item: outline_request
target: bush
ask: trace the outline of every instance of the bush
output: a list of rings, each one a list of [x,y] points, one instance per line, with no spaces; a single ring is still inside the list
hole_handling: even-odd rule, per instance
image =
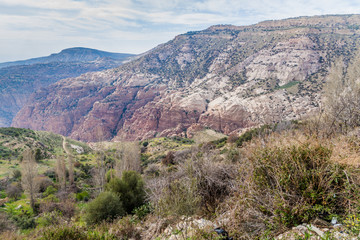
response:
[[[44,213],[36,219],[36,223],[38,227],[44,227],[54,225],[58,225],[60,224],[60,220],[62,216],[62,213],[57,211],[52,211],[54,212],[48,212]]]
[[[22,175],[20,170],[18,169],[14,169],[16,170],[13,170],[12,174],[12,178],[17,180],[21,178],[21,174]]]
[[[20,184],[16,183],[12,183],[14,184],[10,184],[8,187],[7,186],[6,193],[9,198],[13,198],[15,200],[19,199],[21,196],[23,192],[21,187]]]
[[[267,229],[285,229],[303,223],[307,223],[317,218],[330,221],[333,215],[342,216],[359,208],[359,181],[354,171],[351,167],[338,164],[330,160],[332,153],[331,149],[312,140],[301,144],[295,143],[273,145],[268,143],[265,147],[258,145],[249,154],[250,165],[247,161],[246,168],[243,172],[242,187],[239,193],[239,210],[235,215],[242,216],[236,228],[256,234],[263,232]]]
[[[0,212],[0,233],[5,232],[3,231],[13,230],[14,228],[13,223],[11,222],[6,214],[2,212]]]
[[[93,224],[98,223],[104,220],[112,220],[120,216],[125,215],[125,211],[123,207],[123,204],[119,197],[116,193],[112,192],[101,192],[99,196],[89,203],[87,207],[86,206],[85,220],[87,224]]]
[[[141,177],[141,175],[136,172],[132,171],[124,171],[121,179],[117,178],[113,178],[106,186],[107,190],[118,194],[125,210],[128,213],[132,213],[133,209],[139,207],[144,204],[145,198],[144,183]]]
[[[50,195],[55,194],[57,191],[57,189],[51,185],[50,186],[49,185],[43,193],[43,196],[46,197]]]
[[[54,226],[50,228],[49,228],[44,231],[43,236],[39,239],[44,240],[59,240],[72,239],[83,240],[87,240],[89,239],[86,232],[82,229],[75,226]]]
[[[24,212],[18,215],[12,215],[11,219],[14,221],[15,225],[21,229],[28,229],[35,228],[36,224],[35,222],[35,218],[29,212],[25,211]]]
[[[76,200],[79,201],[88,201],[90,196],[89,197],[89,193],[87,191],[83,191],[81,192],[76,194]]]
[[[175,157],[173,152],[171,151],[169,151],[165,157],[163,157],[161,161],[163,165],[172,165],[176,162],[174,162]]]
[[[273,130],[273,128],[269,125],[264,125],[259,128],[255,128],[247,131],[243,134],[236,140],[236,144],[238,147],[242,147],[243,143],[247,142],[251,140],[255,137],[263,135],[266,135],[272,132]]]
[[[163,191],[159,200],[155,206],[155,210],[158,215],[167,216],[165,215],[172,216],[191,216],[199,211],[201,199],[198,195],[196,191],[196,181],[189,182],[182,180],[176,180],[169,184],[167,188],[163,189]]]
[[[49,186],[52,186],[53,184],[52,180],[48,177],[39,177],[36,179],[39,186],[39,191],[41,192],[45,192]]]

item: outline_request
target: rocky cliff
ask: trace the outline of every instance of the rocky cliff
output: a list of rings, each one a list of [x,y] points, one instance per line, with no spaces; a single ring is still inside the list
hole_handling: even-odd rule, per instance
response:
[[[13,126],[52,131],[86,141],[134,139],[143,139],[157,136],[186,135],[188,130],[208,127],[227,134],[255,125],[300,118],[317,111],[321,100],[322,90],[334,63],[338,59],[342,59],[344,66],[352,62],[358,53],[360,30],[360,15],[355,15],[305,17],[275,21],[267,21],[254,25],[241,27],[226,25],[214,26],[200,32],[190,32],[176,37],[172,40],[153,49],[139,58],[117,68],[100,72],[84,74],[78,77],[62,80],[34,94],[31,101],[18,113],[13,122]]]
[[[53,54],[47,57],[37,58],[21,61],[4,63],[0,63],[0,127],[10,126],[13,118],[17,113],[26,103],[31,94],[42,87],[46,87],[56,82],[61,79],[72,77],[76,77],[84,73],[89,72],[99,71],[120,66],[123,62],[133,55],[127,54],[110,53],[92,49],[82,48],[66,49],[57,54]]]

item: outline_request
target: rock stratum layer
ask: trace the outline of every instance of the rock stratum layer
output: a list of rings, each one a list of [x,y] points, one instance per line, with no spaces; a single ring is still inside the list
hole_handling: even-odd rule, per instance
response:
[[[208,127],[227,134],[255,125],[300,118],[317,111],[321,100],[322,90],[335,61],[340,58],[346,63],[350,63],[358,56],[360,19],[359,15],[305,17],[275,21],[266,21],[255,25],[238,27],[226,25],[214,26],[200,32],[189,32],[155,48],[138,58],[117,68],[100,72],[84,74],[78,77],[62,80],[34,94],[31,101],[18,113],[13,122],[12,126],[51,131],[84,141],[145,139],[157,136],[185,135],[187,130]]]

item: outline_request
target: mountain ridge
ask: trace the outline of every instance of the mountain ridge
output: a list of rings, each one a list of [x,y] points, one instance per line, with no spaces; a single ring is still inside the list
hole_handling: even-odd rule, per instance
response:
[[[322,96],[323,86],[327,81],[336,59],[342,58],[346,64],[353,64],[359,49],[359,35],[360,15],[336,15],[326,16],[304,17],[273,21],[268,21],[248,26],[239,26],[219,25],[210,27],[202,31],[190,32],[177,36],[172,40],[149,51],[135,60],[114,69],[63,80],[37,93],[32,99],[32,103],[23,108],[15,118],[13,126],[52,131],[86,141],[107,140],[129,140],[150,138],[156,136],[187,136],[193,129],[210,128],[226,134],[236,133],[242,129],[259,124],[298,119],[318,111]]]
[[[80,47],[74,47],[61,50],[59,53],[54,53],[48,56],[16,61],[6,62],[0,63],[0,68],[22,65],[28,65],[41,63],[42,64],[54,62],[86,62],[98,60],[102,58],[110,58],[116,60],[125,60],[130,57],[135,56],[134,54],[108,52],[95,49]]]

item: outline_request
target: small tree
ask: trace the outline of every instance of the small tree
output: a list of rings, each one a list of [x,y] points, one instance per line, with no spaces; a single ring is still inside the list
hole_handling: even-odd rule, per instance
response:
[[[63,156],[62,156],[57,159],[57,164],[55,169],[57,177],[58,182],[60,185],[61,192],[62,191],[66,191],[66,168],[64,158]]]
[[[68,159],[69,171],[69,182],[70,188],[74,187],[75,182],[74,179],[74,164],[73,157],[72,155],[68,155]]]
[[[23,189],[30,195],[30,203],[32,208],[35,209],[35,196],[38,191],[39,186],[36,180],[36,178],[38,175],[37,168],[37,164],[35,160],[35,156],[33,152],[30,150],[26,150],[23,155],[22,168],[22,176],[21,181]]]
[[[93,170],[94,172],[93,180],[95,185],[99,190],[99,192],[102,192],[106,183],[106,179],[105,179],[107,168],[105,160],[105,155],[102,151],[98,153],[96,160],[96,165]]]

